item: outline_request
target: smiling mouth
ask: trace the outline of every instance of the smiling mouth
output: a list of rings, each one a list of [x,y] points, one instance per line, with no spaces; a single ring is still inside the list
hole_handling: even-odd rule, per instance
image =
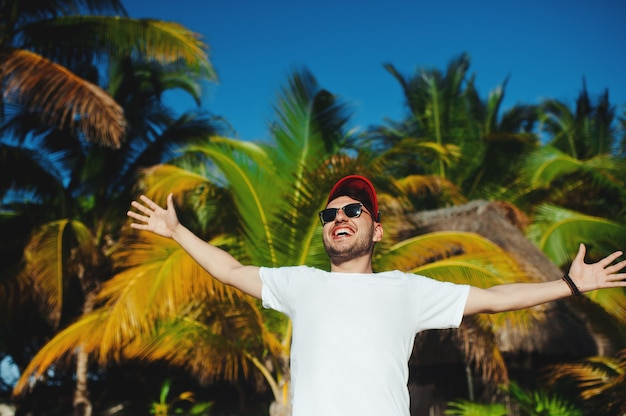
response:
[[[347,237],[351,236],[353,235],[353,231],[347,228],[343,227],[341,227],[333,231],[332,236],[336,238]]]

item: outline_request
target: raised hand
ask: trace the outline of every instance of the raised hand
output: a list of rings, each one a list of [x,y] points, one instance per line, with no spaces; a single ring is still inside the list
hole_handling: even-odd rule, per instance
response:
[[[595,263],[587,264],[584,260],[586,252],[586,248],[584,244],[580,244],[579,250],[573,261],[569,271],[569,275],[581,292],[585,292],[598,289],[616,287],[626,287],[626,273],[620,271],[626,267],[626,259],[614,264],[612,263],[624,253],[620,251],[615,252]]]
[[[130,224],[132,228],[140,230],[146,230],[165,237],[172,237],[174,231],[179,224],[179,221],[174,207],[173,198],[173,194],[167,195],[167,209],[164,209],[142,194],[140,197],[141,203],[137,201],[132,201],[130,205],[141,213],[128,210],[127,215],[137,221]]]

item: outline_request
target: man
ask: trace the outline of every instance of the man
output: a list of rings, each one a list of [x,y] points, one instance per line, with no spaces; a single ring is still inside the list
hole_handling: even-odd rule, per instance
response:
[[[585,248],[582,244],[567,275],[563,279],[550,282],[500,285],[485,289],[439,281],[397,271],[374,273],[372,269],[372,254],[375,243],[383,238],[376,193],[370,181],[362,176],[350,175],[337,182],[331,190],[324,210],[319,213],[323,228],[323,242],[331,262],[331,273],[306,266],[271,268],[243,265],[228,253],[200,239],[178,221],[171,194],[167,199],[167,208],[163,209],[143,195],[143,205],[135,201],[131,205],[140,212],[129,211],[127,215],[136,220],[131,227],[174,239],[184,249],[213,277],[262,300],[264,306],[286,313],[294,321],[291,362],[293,416],[366,416],[409,415],[408,364],[416,333],[423,330],[459,327],[463,316],[520,309],[601,288],[624,286],[626,260],[612,264],[622,253],[616,252],[594,264],[584,263]]]

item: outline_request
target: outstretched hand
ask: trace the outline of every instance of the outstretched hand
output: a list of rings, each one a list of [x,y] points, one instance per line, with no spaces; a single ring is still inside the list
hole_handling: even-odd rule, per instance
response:
[[[174,207],[173,198],[173,194],[167,195],[167,209],[164,209],[150,199],[143,195],[139,196],[142,203],[133,200],[130,205],[142,213],[128,210],[127,215],[137,221],[130,224],[132,228],[140,230],[146,230],[165,237],[172,237],[174,231],[179,224],[179,221]]]
[[[617,251],[595,263],[587,264],[584,260],[586,252],[586,248],[584,244],[580,244],[578,252],[572,263],[569,271],[569,275],[581,292],[586,292],[598,289],[617,287],[626,287],[626,273],[620,271],[626,267],[626,259],[614,264],[612,263],[624,253],[620,251]]]

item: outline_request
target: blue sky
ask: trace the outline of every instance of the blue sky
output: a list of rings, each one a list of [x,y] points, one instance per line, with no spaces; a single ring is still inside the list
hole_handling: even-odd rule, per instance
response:
[[[504,104],[505,109],[517,103],[537,103],[544,98],[555,98],[573,104],[585,77],[589,93],[594,97],[608,89],[612,103],[622,109],[626,103],[626,23],[626,0],[591,0],[459,1],[386,0],[382,1],[330,0],[305,1],[295,0],[225,0],[220,2],[201,0],[122,0],[131,17],[176,21],[201,34],[210,47],[210,56],[220,79],[219,84],[206,88],[203,107],[229,121],[243,140],[267,139],[267,123],[273,116],[272,106],[280,89],[293,69],[308,68],[322,87],[337,95],[353,108],[353,128],[382,124],[385,118],[400,120],[405,113],[401,89],[397,82],[382,66],[391,62],[402,74],[411,75],[418,67],[445,69],[450,60],[464,52],[471,56],[470,73],[474,73],[479,91],[483,97],[509,77]],[[168,104],[180,109],[192,108],[193,103],[175,97]]]

